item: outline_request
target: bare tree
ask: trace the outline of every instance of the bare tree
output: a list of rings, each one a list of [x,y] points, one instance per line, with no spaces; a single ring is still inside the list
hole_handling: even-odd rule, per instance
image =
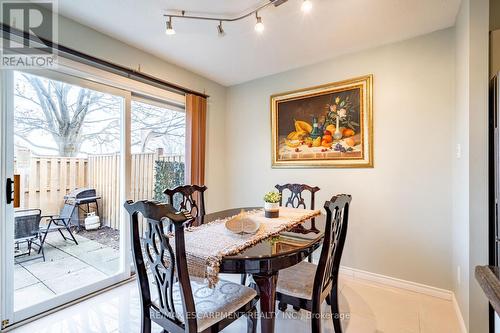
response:
[[[31,147],[53,151],[60,156],[75,156],[81,153],[107,153],[119,150],[120,136],[120,120],[121,98],[72,85],[27,74],[21,74],[16,82],[15,96],[20,99],[16,104],[15,123],[15,135]],[[134,102],[132,116],[132,145],[139,148],[140,152],[147,152],[150,142],[160,139],[165,147],[171,147],[175,150],[183,147],[185,120],[184,114],[180,112],[168,112],[163,108],[145,103]],[[53,140],[39,140],[40,135],[33,135],[35,132],[46,136],[48,133]]]
[[[95,120],[101,124],[106,123],[105,128],[100,128],[99,132],[84,132],[83,125],[90,125],[88,117],[91,113],[107,108],[116,108],[116,101],[99,92],[70,85],[62,82],[40,78],[32,75],[22,74],[23,81],[16,83],[15,96],[29,103],[16,108],[16,117],[15,121],[16,127],[15,135],[33,147],[56,151],[61,156],[74,156],[79,153],[82,145],[86,140],[97,139],[96,135],[109,138],[116,136],[116,116],[106,120]],[[49,142],[33,142],[29,137],[29,133],[37,130],[50,134],[58,147],[51,146]]]

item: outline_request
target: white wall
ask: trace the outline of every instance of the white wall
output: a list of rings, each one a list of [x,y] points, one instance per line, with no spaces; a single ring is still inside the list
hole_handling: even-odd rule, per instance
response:
[[[489,0],[465,0],[465,4],[469,3],[470,13],[469,77],[469,207],[469,273],[471,277],[469,281],[469,331],[475,333],[488,332],[488,302],[476,279],[473,278],[476,265],[488,265],[488,148],[488,85],[489,73],[488,69],[489,15]]]
[[[457,17],[455,32],[456,51],[455,94],[454,133],[454,144],[461,146],[461,157],[453,156],[453,188],[452,192],[453,198],[452,214],[453,256],[453,269],[454,273],[453,288],[465,322],[468,326],[469,318],[468,306],[469,302],[469,221],[469,109],[469,47],[470,43],[469,20],[469,6],[463,1]]]
[[[231,87],[227,93],[226,142],[226,161],[228,206],[260,205],[263,192],[271,189],[276,183],[297,182],[320,186],[318,206],[335,193],[351,193],[353,197],[350,227],[342,264],[351,267],[448,289],[452,289],[451,189],[452,123],[454,100],[454,29],[448,29],[421,37],[346,56]],[[350,78],[371,73],[374,75],[374,169],[271,169],[270,113],[269,96],[276,93]]]
[[[206,199],[208,212],[216,211],[225,208],[225,194],[224,190],[225,174],[224,165],[219,162],[224,159],[224,150],[220,148],[225,139],[224,119],[225,115],[226,91],[225,87],[187,70],[169,63],[150,54],[140,50],[66,18],[59,17],[59,43],[63,45],[111,62],[127,67],[138,69],[140,64],[141,71],[167,81],[181,85],[197,91],[204,92],[210,96],[208,100],[206,166],[206,184],[208,188]]]

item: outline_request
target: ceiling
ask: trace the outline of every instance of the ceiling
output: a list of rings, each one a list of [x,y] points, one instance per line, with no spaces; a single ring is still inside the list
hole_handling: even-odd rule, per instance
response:
[[[210,22],[174,19],[173,24],[176,34],[168,37],[164,32],[165,22],[163,15],[167,9],[183,10],[232,17],[261,4],[263,0],[108,0],[59,0],[59,10],[61,14],[101,32],[222,84],[228,86],[329,59],[339,55],[409,38],[453,26],[461,0],[313,0],[313,9],[309,14],[303,14],[300,9],[301,0],[291,0],[276,8],[270,6],[259,13],[265,25],[265,32],[259,35],[254,31],[255,17],[250,17],[241,21],[224,23],[225,37],[217,37],[217,22]]]

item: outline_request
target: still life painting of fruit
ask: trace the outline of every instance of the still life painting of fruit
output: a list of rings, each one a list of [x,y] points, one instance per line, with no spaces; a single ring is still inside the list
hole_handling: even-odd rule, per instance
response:
[[[358,78],[271,96],[271,102],[273,150],[273,167],[373,167],[372,148],[372,75]]]

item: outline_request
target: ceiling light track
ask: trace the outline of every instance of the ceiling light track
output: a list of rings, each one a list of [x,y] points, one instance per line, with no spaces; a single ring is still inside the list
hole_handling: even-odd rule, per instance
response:
[[[207,16],[197,15],[186,15],[186,13],[183,9],[179,14],[171,14],[169,13],[162,15],[168,18],[166,25],[166,34],[171,35],[175,35],[175,30],[173,29],[172,18],[181,19],[199,20],[210,21],[215,21],[219,22],[217,29],[219,36],[224,36],[225,32],[222,27],[222,22],[233,22],[241,20],[250,16],[255,15],[256,19],[255,31],[261,34],[264,30],[264,25],[262,21],[262,17],[258,16],[258,12],[271,5],[277,7],[289,0],[269,0],[264,3],[260,5],[256,8],[250,11],[244,13],[238,16],[230,18],[226,17]],[[302,9],[304,12],[308,12],[312,8],[311,0],[303,0]],[[308,10],[303,10],[306,6]],[[172,12],[171,10],[166,12]],[[305,7],[304,5],[307,3]]]

